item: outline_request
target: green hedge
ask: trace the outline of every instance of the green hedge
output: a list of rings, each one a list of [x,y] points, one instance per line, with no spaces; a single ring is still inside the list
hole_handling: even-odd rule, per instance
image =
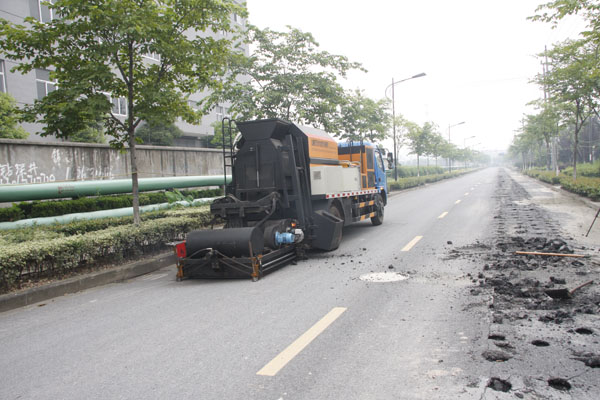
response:
[[[580,176],[575,180],[564,172],[556,176],[554,172],[550,171],[532,169],[524,172],[527,175],[548,183],[555,184],[560,184],[563,189],[590,198],[595,201],[600,201],[600,178],[596,177],[592,177]]]
[[[560,176],[560,184],[562,188],[571,192],[584,196],[588,197],[595,201],[600,201],[600,178],[596,178],[586,177],[585,176],[579,177],[575,181],[572,177],[564,176]]]
[[[398,178],[413,177],[417,177],[417,175],[423,176],[430,175],[436,175],[443,174],[447,169],[440,166],[421,166],[418,170],[416,166],[398,166],[397,168]],[[392,177],[394,176],[394,172],[393,168],[387,171],[388,178]]]
[[[0,232],[0,245],[3,249],[0,253],[0,291],[4,292],[13,288],[24,279],[37,279],[48,276],[61,276],[80,267],[117,262],[126,259],[132,259],[144,254],[151,254],[166,248],[166,242],[183,239],[187,232],[207,225],[213,219],[207,206],[172,210],[156,214],[143,220],[139,227],[124,223],[113,226],[105,226],[108,221],[92,221],[78,222],[61,227],[39,227]],[[129,222],[130,218],[124,217],[122,222]]]
[[[554,172],[545,170],[528,170],[524,172],[526,173],[525,174],[531,177],[533,177],[547,183],[554,184],[560,184],[560,176],[556,176]]]
[[[112,195],[110,196],[88,197],[70,200],[39,201],[15,203],[10,207],[0,209],[0,222],[15,221],[23,219],[43,217],[49,217],[75,213],[81,213],[129,207],[132,207],[132,195]],[[169,202],[164,191],[162,192],[156,192],[140,193],[139,197],[141,206]],[[209,189],[207,190],[183,190],[182,194],[186,196],[189,195],[195,198],[214,197],[222,195],[222,189]]]
[[[462,175],[471,171],[465,170],[461,170],[457,171],[453,171],[452,173],[445,173],[439,174],[429,175],[418,177],[412,177],[400,178],[396,181],[388,181],[389,190],[401,190],[419,186],[422,185]]]
[[[596,177],[600,178],[600,161],[593,163],[587,163],[577,164],[577,174],[579,178],[579,176],[590,177]],[[573,166],[565,168],[562,172],[566,175],[572,175],[573,171]]]

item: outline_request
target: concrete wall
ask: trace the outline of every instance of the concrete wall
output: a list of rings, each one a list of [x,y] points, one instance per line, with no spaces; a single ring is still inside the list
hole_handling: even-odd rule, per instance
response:
[[[120,153],[107,145],[80,143],[45,143],[16,140],[0,139],[0,184],[16,184],[41,183],[59,181],[126,178],[131,175],[129,152]],[[195,175],[223,175],[223,164],[222,151],[218,149],[210,149],[175,147],[150,146],[138,145],[137,164],[141,178]]]

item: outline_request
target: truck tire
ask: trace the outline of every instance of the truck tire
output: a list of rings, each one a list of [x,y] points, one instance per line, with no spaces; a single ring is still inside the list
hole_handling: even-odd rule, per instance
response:
[[[371,221],[374,226],[377,226],[382,224],[384,219],[384,205],[383,200],[380,194],[375,195],[375,205],[376,209],[375,210],[376,214],[375,216],[371,218]]]
[[[344,218],[340,210],[335,204],[331,204],[330,208],[329,209],[329,213],[342,220],[344,220]],[[335,238],[333,238],[332,245],[332,249],[337,249],[342,239],[342,231],[341,229],[339,235]]]

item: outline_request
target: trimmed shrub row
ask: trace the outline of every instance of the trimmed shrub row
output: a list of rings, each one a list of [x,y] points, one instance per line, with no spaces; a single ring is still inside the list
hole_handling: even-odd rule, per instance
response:
[[[463,170],[458,171],[454,171],[451,173],[443,173],[439,174],[429,175],[418,177],[412,177],[400,178],[396,181],[388,181],[389,191],[396,190],[401,190],[419,186],[422,185],[462,175],[471,171]]]
[[[94,265],[101,265],[138,257],[143,254],[151,254],[165,249],[168,242],[183,239],[187,232],[207,225],[212,219],[208,207],[204,206],[164,212],[163,218],[147,218],[138,227],[128,224],[107,227],[73,234],[51,229],[30,228],[16,231],[2,231],[2,252],[0,252],[0,293],[11,289],[24,279],[37,279],[47,276],[61,276],[80,267]],[[21,242],[15,242],[19,238],[30,238]],[[91,223],[100,221],[85,221]]]
[[[15,221],[23,219],[56,216],[74,213],[80,213],[105,210],[128,207],[132,207],[132,195],[112,195],[110,196],[88,197],[70,200],[37,201],[14,203],[11,208],[0,208],[0,222]],[[167,195],[163,192],[156,192],[140,193],[139,197],[141,206],[146,205],[164,203],[168,202]],[[209,189],[207,190],[183,190],[182,194],[186,196],[189,195],[195,198],[214,197],[222,195],[222,189]]]
[[[590,177],[596,177],[600,178],[600,161],[593,163],[587,163],[577,164],[577,174],[579,178],[579,176]],[[572,175],[573,171],[573,167],[572,166],[565,168],[562,172],[566,175]]]
[[[551,171],[539,170],[529,170],[524,172],[528,176],[533,177],[547,183],[554,184],[560,184],[561,187],[566,190],[589,198],[595,201],[600,201],[600,178],[583,176],[579,177],[575,180],[570,176],[566,175],[564,172],[557,176]]]
[[[412,177],[417,177],[418,173],[421,176],[442,174],[447,170],[440,166],[421,166],[418,170],[416,166],[398,166],[397,169],[399,178]],[[394,172],[393,168],[386,171],[389,178],[394,176]]]

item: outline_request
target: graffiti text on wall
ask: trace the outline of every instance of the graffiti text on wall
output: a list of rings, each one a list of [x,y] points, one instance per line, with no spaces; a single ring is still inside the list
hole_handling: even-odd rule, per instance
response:
[[[41,183],[54,182],[56,177],[52,174],[48,175],[42,172],[38,172],[38,167],[34,161],[28,163],[4,164],[0,164],[0,184],[22,184]]]

